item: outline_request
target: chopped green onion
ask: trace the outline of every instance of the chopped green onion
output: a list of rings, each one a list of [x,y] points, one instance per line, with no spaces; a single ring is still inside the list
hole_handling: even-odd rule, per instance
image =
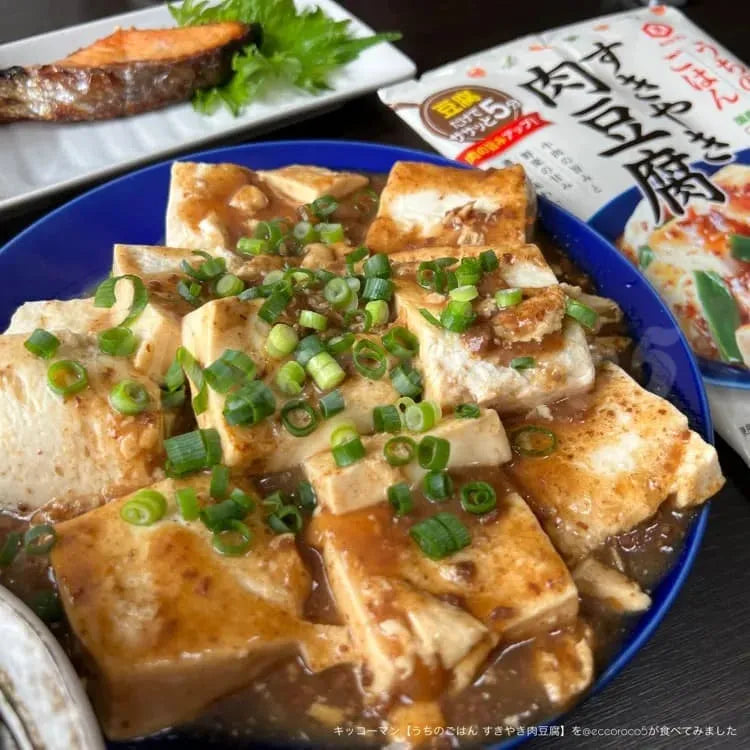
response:
[[[298,505],[304,510],[311,511],[316,507],[317,503],[316,495],[312,485],[308,480],[301,480],[297,486],[295,493]]]
[[[316,228],[321,241],[327,244],[331,244],[339,242],[343,242],[345,238],[343,226],[339,223],[322,223],[317,224]]]
[[[241,520],[245,518],[247,514],[247,510],[240,504],[230,498],[214,504],[205,506],[200,510],[199,515],[200,519],[209,530],[214,531],[220,530],[227,522],[234,520]]]
[[[410,535],[426,556],[434,560],[442,559],[451,555],[470,544],[470,536],[468,531],[458,518],[449,513],[439,513],[434,516],[423,520],[413,525],[410,530]]]
[[[384,350],[377,344],[373,341],[368,339],[360,339],[355,345],[353,349],[353,362],[355,367],[359,373],[370,379],[376,380],[381,378],[385,373],[387,366],[387,356]]]
[[[476,286],[470,285],[462,285],[450,290],[449,294],[450,298],[459,302],[469,302],[478,297],[478,291]]]
[[[285,274],[285,272],[280,269],[274,269],[265,273],[264,279],[263,288],[268,290],[267,296],[270,296],[275,286],[280,282],[288,278]],[[290,286],[288,284],[284,286]]]
[[[361,282],[360,277],[354,276],[347,276],[345,280],[353,292],[358,293],[361,286]]]
[[[252,497],[239,488],[234,488],[229,495],[229,499],[242,508],[247,514],[255,508],[255,501]]]
[[[295,534],[302,530],[303,520],[298,508],[293,505],[281,505],[276,511],[268,516],[266,520],[271,529],[277,534],[281,534],[290,533]]]
[[[397,435],[386,442],[383,449],[384,456],[389,465],[396,466],[402,466],[408,464],[414,459],[417,448],[415,441],[410,437],[402,435]]]
[[[330,444],[333,447],[351,440],[359,435],[355,423],[351,420],[345,420],[336,426],[331,433],[330,438]]]
[[[200,509],[196,492],[193,488],[181,488],[176,491],[176,501],[182,517],[185,521],[193,521],[198,518]]]
[[[179,295],[189,303],[195,307],[200,306],[202,302],[201,298],[202,288],[201,284],[195,281],[189,282],[191,281],[180,280],[177,285],[177,291]]]
[[[365,456],[365,449],[360,437],[355,437],[347,442],[337,445],[332,448],[332,454],[336,465],[343,468],[352,464],[358,461]]]
[[[29,603],[29,605],[34,612],[43,622],[48,623],[56,622],[62,619],[64,612],[59,597],[54,591],[48,590],[43,590],[35,593]]]
[[[226,522],[223,527],[215,531],[212,538],[212,545],[216,551],[225,556],[238,556],[243,554],[249,550],[252,542],[252,534],[249,528],[241,521],[234,519]],[[238,537],[240,541],[232,541]]]
[[[638,248],[638,266],[645,271],[653,261],[655,256],[653,251],[649,245],[643,245]]]
[[[495,294],[495,301],[499,309],[504,309],[515,306],[521,303],[523,296],[522,290],[518,288],[508,288],[499,290]]]
[[[79,392],[88,386],[88,377],[86,369],[79,362],[72,360],[61,360],[50,365],[47,371],[47,383],[50,390],[56,394],[66,398]]]
[[[265,349],[268,355],[273,358],[280,359],[287,356],[292,353],[297,346],[299,341],[298,335],[293,327],[284,323],[277,323],[272,327],[265,344]]]
[[[425,476],[423,482],[423,491],[426,497],[433,502],[444,502],[452,496],[453,492],[453,483],[448,473],[442,470],[431,470]]]
[[[203,370],[200,366],[195,358],[186,348],[181,346],[177,350],[176,354],[177,360],[180,364],[191,382],[196,393],[192,401],[193,410],[196,415],[203,413],[206,409],[208,404],[208,394]]]
[[[384,325],[388,322],[390,315],[390,310],[387,302],[383,300],[375,300],[368,302],[365,306],[365,312],[371,316],[371,327],[373,326],[378,327]]]
[[[228,392],[233,387],[253,378],[256,372],[256,367],[251,357],[240,350],[226,350],[219,358],[203,371],[206,382],[215,391],[223,394]]]
[[[376,432],[398,433],[401,429],[401,419],[399,411],[395,405],[385,405],[383,406],[378,406],[374,408],[372,414],[374,430]]]
[[[276,385],[285,394],[294,396],[301,393],[306,377],[305,369],[297,361],[288,361],[278,371],[276,375]]]
[[[53,526],[46,524],[40,524],[29,528],[24,535],[23,541],[24,545],[24,550],[26,554],[36,556],[46,554],[54,545],[56,541],[56,532]]]
[[[236,250],[242,254],[256,256],[264,254],[268,254],[272,251],[269,244],[266,240],[258,238],[242,237],[237,241]]]
[[[287,223],[285,219],[280,219],[276,218],[269,221],[259,221],[254,232],[254,238],[267,241],[268,250],[272,253],[278,253],[284,240],[284,225]]]
[[[441,409],[437,403],[430,401],[424,401],[419,403],[408,406],[403,413],[404,425],[409,431],[416,432],[424,432],[434,427],[440,419],[442,415]]]
[[[318,285],[318,279],[315,273],[309,269],[296,267],[292,267],[283,272],[282,278],[286,280],[290,280],[293,285],[296,289],[307,289]],[[268,279],[268,273],[266,280]]]
[[[165,515],[167,508],[167,501],[163,494],[154,490],[144,489],[135,493],[128,502],[123,505],[120,511],[121,518],[132,525],[147,526],[159,521]]]
[[[353,266],[358,262],[366,258],[369,254],[369,249],[364,246],[360,246],[360,247],[344,256],[346,264],[350,272],[352,272]]]
[[[390,301],[392,297],[395,286],[393,280],[374,277],[367,277],[364,286],[361,297],[366,300],[381,300]]]
[[[387,491],[388,500],[394,509],[397,516],[402,516],[406,515],[413,510],[414,505],[410,489],[406,482],[400,482],[390,486]]]
[[[309,205],[310,209],[315,216],[322,219],[332,215],[338,209],[338,202],[332,195],[323,195],[316,199]]]
[[[448,464],[450,456],[450,445],[449,441],[443,438],[428,435],[423,437],[418,446],[417,456],[419,464],[422,468],[430,470],[439,471],[445,469]]]
[[[587,329],[595,329],[598,319],[598,314],[591,308],[577,300],[567,297],[566,302],[565,314],[576,320]]]
[[[228,424],[233,425],[254,425],[273,414],[276,407],[274,395],[268,386],[260,381],[250,381],[226,397],[223,414]]]
[[[470,302],[460,302],[452,299],[448,304],[441,312],[440,321],[443,328],[450,331],[458,333],[466,331],[474,321],[476,316],[472,309]]]
[[[722,360],[729,362],[742,362],[743,359],[736,340],[736,331],[741,323],[741,318],[739,308],[730,290],[724,281],[716,272],[708,271],[694,271],[693,275],[696,289],[711,336],[716,345]]]
[[[346,378],[346,373],[337,361],[326,351],[321,351],[314,356],[308,361],[306,369],[320,390],[328,390],[337,386]]]
[[[334,277],[327,281],[323,291],[325,299],[335,308],[340,309],[346,307],[353,298],[353,292],[346,279],[338,277]]]
[[[116,384],[109,393],[109,400],[111,407],[123,415],[133,416],[139,414],[148,408],[151,399],[149,394],[145,387],[139,382],[129,379],[125,379]]]
[[[374,216],[377,210],[379,199],[377,192],[368,186],[358,191],[351,199],[353,207],[360,213],[368,217]]]
[[[391,277],[392,273],[391,263],[387,255],[383,253],[377,253],[366,260],[363,265],[363,272],[366,277],[377,277],[386,279]]]
[[[296,437],[303,437],[312,433],[318,425],[319,419],[315,410],[309,402],[305,400],[295,400],[286,403],[282,408],[280,414],[281,421],[283,425],[289,433]]]
[[[166,439],[164,445],[167,456],[169,471],[174,476],[181,476],[201,469],[210,467],[220,462],[221,458],[221,446],[218,432],[212,428],[201,430],[197,430]]]
[[[488,250],[480,253],[479,258],[483,272],[490,272],[496,270],[499,266],[499,262],[496,253],[492,250]]]
[[[536,366],[536,361],[533,357],[527,356],[521,356],[513,358],[510,362],[510,367],[514,369],[519,370],[533,368]]]
[[[455,271],[456,281],[459,288],[463,286],[474,286],[479,283],[482,274],[481,263],[477,258],[463,258],[460,264]]]
[[[736,259],[747,262],[750,262],[750,236],[734,233],[729,233],[728,238],[731,256]]]
[[[262,305],[258,312],[258,317],[270,324],[274,324],[286,308],[293,296],[291,284],[288,281],[275,284],[272,292]]]
[[[184,385],[173,391],[161,389],[161,407],[165,410],[176,409],[184,405],[186,394]]]
[[[461,504],[464,510],[475,515],[480,515],[489,512],[497,506],[496,493],[492,486],[486,482],[482,481],[475,481],[467,484],[462,487],[460,492],[461,496]]]
[[[244,282],[238,276],[231,274],[225,274],[217,281],[215,287],[217,295],[223,298],[237,296],[244,290],[245,286]]]
[[[16,556],[22,545],[22,534],[17,531],[10,531],[7,535],[0,549],[0,567],[7,567],[12,563]]]
[[[416,275],[416,281],[422,287],[431,291],[437,291],[442,293],[447,288],[446,274],[445,270],[438,264],[434,261],[424,261],[419,264]]]
[[[387,351],[400,359],[407,359],[416,356],[419,351],[419,342],[417,336],[402,326],[393,326],[382,338],[382,343]]]
[[[394,388],[401,396],[416,397],[422,393],[423,387],[422,376],[418,371],[411,367],[408,361],[403,361],[391,370],[390,375],[391,381]]]
[[[264,498],[262,502],[263,506],[274,512],[281,508],[284,504],[284,498],[282,492],[279,490],[276,491]]]
[[[212,467],[209,493],[211,497],[217,500],[223,500],[228,496],[229,488],[230,471],[228,467],[220,464],[218,464]]]
[[[165,375],[164,385],[168,391],[175,391],[185,385],[185,379],[184,372],[176,355],[175,358],[170,365]]]
[[[513,448],[519,453],[524,456],[533,457],[541,457],[549,455],[557,448],[557,438],[554,432],[547,428],[533,425],[526,425],[513,431],[510,436],[510,441]]]
[[[292,234],[294,238],[302,248],[314,242],[319,238],[313,224],[307,221],[300,221],[293,227]]]
[[[355,342],[355,337],[353,333],[347,332],[346,333],[333,337],[326,342],[326,349],[332,354],[336,355],[344,353],[350,350],[353,346]]]
[[[216,258],[203,251],[195,250],[192,254],[202,256],[205,260],[197,269],[192,266],[184,259],[180,264],[183,271],[190,276],[201,281],[209,281],[215,279],[221,275],[226,271],[226,262],[224,258]]]
[[[320,332],[325,331],[328,325],[328,321],[326,316],[311,310],[306,309],[299,312],[299,324],[303,327],[311,328]]]
[[[339,413],[345,409],[345,402],[342,394],[340,390],[336,389],[321,397],[318,402],[319,409],[324,419],[327,419]]]
[[[480,408],[477,404],[471,403],[463,403],[465,404],[460,404],[456,407],[455,412],[456,416],[463,418],[478,418],[480,415]]]
[[[298,363],[304,367],[307,365],[314,356],[324,351],[327,349],[317,334],[311,334],[300,341],[295,353],[295,358]]]
[[[36,328],[24,343],[24,346],[30,353],[43,359],[49,359],[54,356],[60,344],[59,339],[51,333],[41,328]]]
[[[120,326],[104,330],[98,333],[98,345],[101,352],[114,356],[126,357],[131,355],[136,350],[138,343],[137,338],[131,329]]]
[[[359,332],[367,331],[371,325],[372,321],[372,315],[366,310],[354,308],[347,311],[344,316],[343,323],[346,328]]]
[[[119,325],[123,327],[129,327],[139,316],[147,306],[149,297],[146,287],[141,279],[137,275],[128,274],[120,276],[111,277],[100,283],[95,294],[94,307],[112,308],[116,300],[115,287],[120,280],[127,280],[131,282],[133,289],[132,301],[128,315]]]
[[[441,321],[430,311],[425,308],[420,308],[419,311],[422,316],[432,325],[439,328],[443,328],[442,327]]]

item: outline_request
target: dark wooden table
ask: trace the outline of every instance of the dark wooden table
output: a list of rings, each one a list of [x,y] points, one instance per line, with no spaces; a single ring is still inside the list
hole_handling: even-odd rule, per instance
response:
[[[582,749],[663,748],[750,748],[750,469],[720,440],[719,451],[728,484],[714,501],[705,542],[686,585],[658,631],[630,665],[602,693],[589,699],[567,717],[565,738],[532,740],[528,748]],[[375,29],[400,29],[405,36],[400,45],[422,71],[515,37],[627,7],[628,3],[611,0],[538,0],[531,2],[496,0],[342,0],[343,4]],[[424,148],[429,148],[372,94],[350,102],[339,109],[265,136],[269,138],[346,138]],[[0,43],[89,20],[154,4],[145,0],[1,0]],[[739,56],[749,58],[750,7],[745,0],[701,0],[687,4],[687,15]],[[737,735],[662,738],[588,737],[574,734],[574,728],[663,727],[733,728]],[[0,245],[45,212],[73,196],[72,192],[0,223]]]

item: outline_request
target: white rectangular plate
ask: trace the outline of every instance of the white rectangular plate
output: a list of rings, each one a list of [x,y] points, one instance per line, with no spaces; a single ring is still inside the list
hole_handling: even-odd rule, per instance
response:
[[[0,212],[35,199],[155,158],[194,147],[219,137],[286,124],[297,116],[327,107],[414,75],[415,64],[391,44],[380,44],[363,52],[359,57],[331,77],[332,89],[315,95],[291,88],[273,93],[252,104],[237,118],[224,109],[208,117],[195,112],[189,102],[126,118],[96,122],[63,124],[59,123],[24,122],[0,125]],[[165,6],[157,6],[29,38],[0,46],[0,69],[18,65],[30,65],[53,61],[112,33],[116,27],[161,28],[176,25]],[[316,5],[335,20],[349,19],[355,36],[370,35],[372,30],[331,0],[296,0],[299,7]]]

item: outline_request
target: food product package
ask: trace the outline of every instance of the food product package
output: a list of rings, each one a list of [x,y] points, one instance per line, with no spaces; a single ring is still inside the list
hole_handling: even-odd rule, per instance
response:
[[[380,98],[440,153],[480,169],[520,162],[539,193],[564,206],[608,238],[648,278],[668,304],[700,361],[717,430],[750,463],[750,66],[745,65],[673,7],[653,6],[606,16],[506,43],[424,74],[421,78],[380,90]]]

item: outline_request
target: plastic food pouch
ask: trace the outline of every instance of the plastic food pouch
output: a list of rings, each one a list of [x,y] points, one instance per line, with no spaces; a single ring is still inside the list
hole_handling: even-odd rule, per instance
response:
[[[576,214],[613,242],[652,283],[670,307],[700,361],[718,431],[750,464],[750,69],[672,7],[653,6],[586,21],[510,42],[431,71],[419,79],[380,90],[380,98],[442,154],[478,168],[501,167],[513,162],[522,162],[537,191]]]

